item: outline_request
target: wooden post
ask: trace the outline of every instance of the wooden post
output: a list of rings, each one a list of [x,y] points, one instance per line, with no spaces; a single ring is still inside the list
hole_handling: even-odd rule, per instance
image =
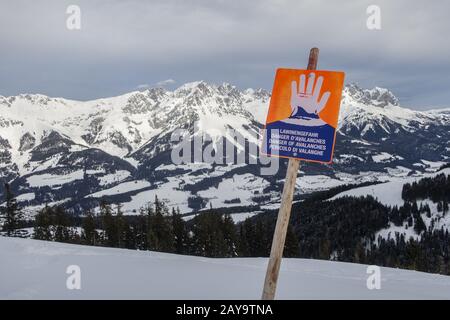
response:
[[[281,202],[272,243],[271,252],[266,274],[262,296],[262,300],[274,300],[276,289],[280,266],[284,248],[287,230],[290,218],[293,196],[295,189],[297,175],[300,165],[300,160],[294,159],[289,159],[285,182],[281,199]],[[307,70],[316,70],[317,66],[319,50],[318,48],[312,48],[310,51]]]

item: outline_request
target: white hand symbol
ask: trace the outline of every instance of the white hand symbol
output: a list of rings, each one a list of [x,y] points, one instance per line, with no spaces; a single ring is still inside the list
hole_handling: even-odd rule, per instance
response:
[[[325,106],[330,96],[330,92],[328,91],[324,93],[320,99],[319,98],[320,93],[323,80],[322,76],[318,77],[316,84],[315,81],[315,73],[310,73],[307,80],[306,91],[305,88],[306,78],[304,74],[300,75],[299,83],[299,87],[297,87],[297,82],[292,80],[291,95],[291,99],[290,103],[292,111],[291,117],[297,114],[300,107],[309,114],[313,114],[317,115]]]

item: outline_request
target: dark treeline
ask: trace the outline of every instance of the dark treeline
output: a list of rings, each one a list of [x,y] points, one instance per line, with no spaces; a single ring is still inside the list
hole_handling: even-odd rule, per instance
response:
[[[120,205],[112,206],[103,200],[100,205],[99,213],[95,215],[91,212],[86,212],[75,227],[75,218],[70,216],[62,207],[46,207],[39,211],[35,218],[33,238],[37,239],[80,244],[155,251],[211,257],[262,256],[266,256],[270,253],[271,236],[272,230],[268,229],[268,224],[264,222],[259,222],[254,225],[248,220],[238,227],[234,222],[230,214],[212,208],[197,215],[189,221],[184,221],[178,209],[172,208],[171,212],[166,204],[155,197],[155,201],[142,208],[138,216],[124,216]],[[290,227],[285,252],[286,256],[294,256],[298,249],[298,242]]]
[[[367,263],[391,267],[405,268],[420,271],[450,275],[450,265],[449,261],[450,243],[450,236],[448,231],[443,229],[432,230],[421,233],[421,240],[413,239],[406,241],[404,235],[396,234],[393,238],[387,239],[378,239],[377,245],[373,244],[373,248],[368,253],[362,260],[362,263]]]
[[[442,192],[448,186],[449,176],[439,175],[432,179],[425,178],[412,185],[404,185],[403,194],[410,194],[402,207],[386,207],[371,197],[346,197],[330,201],[319,201],[314,197],[293,205],[290,224],[293,228],[298,240],[299,252],[294,252],[291,256],[297,257],[333,260],[412,269],[422,271],[446,274],[450,274],[450,262],[449,255],[450,239],[449,232],[441,225],[449,211],[448,203],[446,199],[450,195],[450,191]],[[261,223],[265,224],[268,230],[273,230],[276,222],[276,210],[256,216],[250,220],[254,228]],[[414,236],[405,238],[405,234],[392,232],[381,236],[378,232],[393,226],[402,227],[406,234]],[[433,214],[427,202],[417,202],[416,199],[432,199],[437,210]],[[255,241],[266,242],[265,238],[258,235]],[[428,227],[423,220],[428,219]]]
[[[429,272],[437,272],[449,275],[450,268],[449,251],[450,239],[448,231],[437,227],[439,220],[448,213],[442,210],[439,216],[432,216],[428,205],[419,205],[415,202],[405,202],[404,206],[390,208],[383,205],[371,197],[363,197],[359,198],[348,197],[340,199],[318,203],[305,201],[294,208],[291,222],[299,236],[300,257],[322,259],[331,259],[342,261],[411,269]],[[407,238],[402,234],[393,232],[383,237],[377,232],[391,226],[402,226],[409,234],[414,235],[413,239]],[[430,218],[430,227],[426,227],[423,217]]]
[[[170,211],[166,204],[155,197],[155,200],[140,210],[140,214],[136,216],[124,216],[120,205],[113,206],[104,201],[100,203],[99,211],[96,215],[89,211],[81,218],[78,227],[74,227],[74,219],[60,207],[45,207],[36,215],[33,235],[35,239],[75,243],[90,245],[167,252],[182,254],[192,254],[205,256],[224,257],[236,256],[236,237],[235,228],[230,217],[206,212],[197,216],[194,222],[189,225],[183,220],[179,210],[174,208]]]
[[[273,228],[267,221],[259,221],[254,224],[248,219],[237,227],[227,209],[221,210],[212,208],[201,212],[191,219],[185,222],[177,207],[170,210],[166,204],[155,196],[155,200],[140,210],[140,215],[124,216],[120,205],[112,205],[102,200],[97,215],[90,211],[85,212],[82,217],[75,217],[71,215],[61,206],[46,206],[37,213],[33,222],[33,239],[88,245],[113,247],[142,250],[147,250],[212,257],[226,257],[247,256],[251,257],[268,256],[270,249]],[[21,220],[21,214],[14,197],[11,193],[7,192],[7,205],[3,210],[8,222],[3,224],[3,228],[8,236],[17,236],[21,233],[17,229],[24,225]],[[298,241],[290,226],[288,233],[286,244],[285,256],[295,256],[298,251]]]
[[[444,174],[440,174],[436,176],[431,178],[424,178],[418,181],[411,184],[408,183],[403,186],[402,194],[402,198],[406,201],[414,201],[418,199],[424,199],[429,198],[435,202],[443,202],[447,203],[447,207],[450,200],[450,174],[448,177]]]
[[[450,240],[449,232],[441,226],[448,212],[447,194],[441,191],[448,186],[449,177],[439,175],[432,179],[423,179],[412,185],[405,185],[403,190],[404,204],[400,207],[386,207],[371,197],[346,197],[324,202],[322,194],[293,205],[284,253],[284,257],[297,257],[343,261],[412,269],[435,273],[450,274],[449,252]],[[96,214],[88,211],[81,217],[72,217],[61,207],[45,207],[36,215],[34,223],[34,238],[38,239],[99,246],[158,251],[209,257],[267,257],[270,252],[271,242],[275,226],[277,211],[266,211],[236,225],[226,209],[214,209],[204,210],[188,221],[184,220],[178,209],[170,208],[156,197],[154,201],[141,209],[139,215],[124,216],[120,205],[112,205],[102,200]],[[20,224],[18,209],[13,195],[7,192],[6,206],[2,209],[3,217],[9,216],[8,223],[2,226],[11,236]],[[379,234],[380,230],[395,226],[400,227],[414,238],[405,238],[404,233]],[[433,199],[433,212],[429,201],[417,202],[422,199]]]

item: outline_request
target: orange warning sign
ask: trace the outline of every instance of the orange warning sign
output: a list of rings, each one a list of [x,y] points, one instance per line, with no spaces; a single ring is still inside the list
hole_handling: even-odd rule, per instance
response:
[[[262,152],[269,155],[327,163],[331,163],[333,152],[341,98],[344,80],[344,72],[310,70],[278,69],[276,75],[266,123]]]

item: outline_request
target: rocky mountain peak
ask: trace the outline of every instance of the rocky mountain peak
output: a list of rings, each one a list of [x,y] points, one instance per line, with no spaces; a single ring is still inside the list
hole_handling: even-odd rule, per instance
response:
[[[389,105],[398,106],[399,104],[398,98],[390,91],[384,88],[376,87],[372,89],[364,89],[360,87],[355,83],[351,83],[344,88],[343,97],[344,101],[349,98],[354,100],[359,103],[367,105],[371,105],[379,107],[384,107]]]

